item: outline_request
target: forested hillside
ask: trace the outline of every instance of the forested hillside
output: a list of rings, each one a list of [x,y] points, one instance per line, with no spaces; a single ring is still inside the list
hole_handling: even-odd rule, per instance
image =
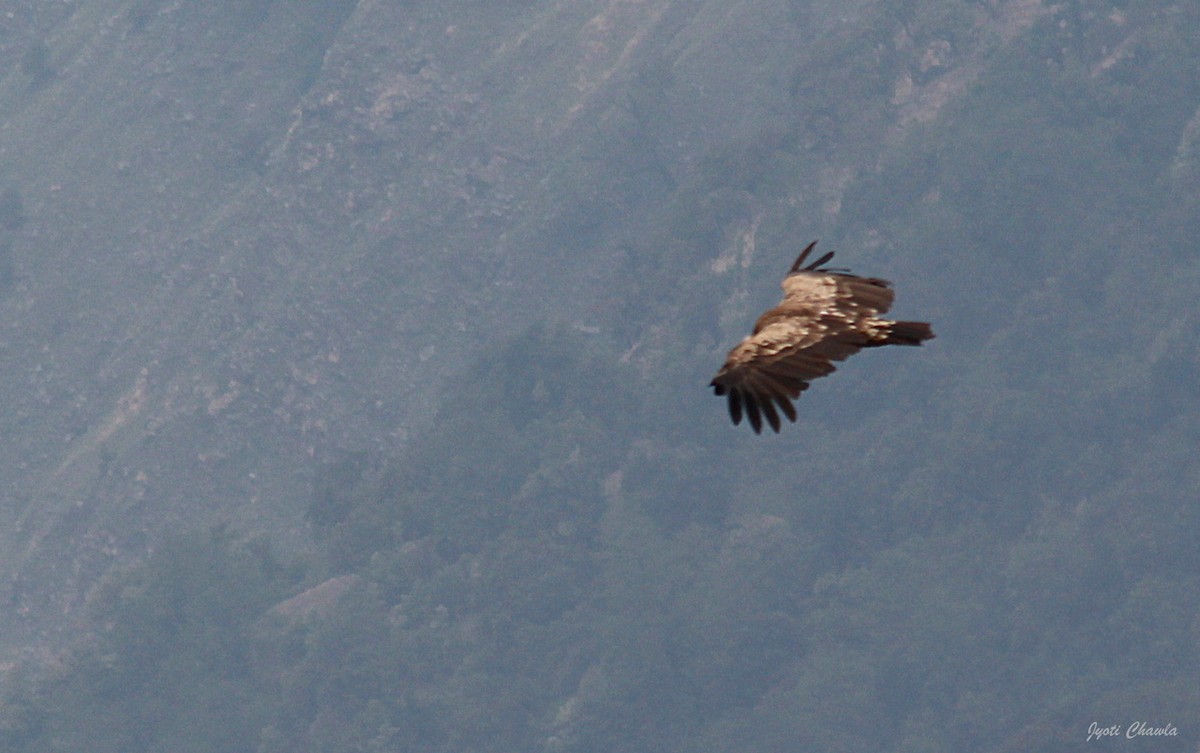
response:
[[[0,84],[0,363],[3,397],[4,664],[0,676],[0,749],[32,751],[547,751],[1195,751],[1200,737],[1200,393],[1200,316],[1200,7],[1192,2],[645,0],[402,3],[242,0],[221,7],[165,0],[80,0],[72,4],[10,3],[0,54],[11,66]],[[727,351],[778,296],[778,278],[813,238],[853,271],[894,280],[897,318],[931,320],[938,337],[921,348],[869,350],[813,385],[780,435],[755,436],[704,388]]]

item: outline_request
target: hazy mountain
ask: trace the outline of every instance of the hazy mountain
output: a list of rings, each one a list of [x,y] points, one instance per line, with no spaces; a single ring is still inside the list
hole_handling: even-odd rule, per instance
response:
[[[1145,742],[1159,750],[1194,750],[1200,466],[1195,295],[1200,279],[1200,8],[1188,2],[650,0],[460,2],[80,0],[8,3],[0,31],[0,299],[0,569],[0,634],[10,657],[0,688],[0,741],[11,750],[357,750],[1070,750],[1088,748],[1089,723],[1177,731]],[[898,318],[930,320],[939,337],[923,348],[863,354],[803,396],[798,424],[765,438],[735,427],[703,386],[759,312],[776,301],[779,275],[814,237],[846,267],[896,282]]]
[[[740,127],[729,111],[708,114],[680,94],[679,117],[693,125],[670,136],[695,143],[675,158],[647,152],[658,145],[631,117],[628,91],[641,66],[701,12],[653,5],[430,3],[362,4],[335,2],[205,4],[144,2],[64,4],[53,19],[42,4],[28,3],[6,49],[13,60],[42,49],[42,68],[31,74],[16,64],[5,79],[4,179],[20,199],[21,222],[8,233],[11,279],[3,299],[4,468],[5,564],[17,604],[54,620],[75,607],[94,577],[115,561],[143,552],[163,530],[221,520],[293,539],[314,463],[331,451],[397,448],[430,417],[444,380],[473,352],[547,316],[595,327],[615,319],[612,283],[623,253],[612,244],[670,195],[671,171]]]

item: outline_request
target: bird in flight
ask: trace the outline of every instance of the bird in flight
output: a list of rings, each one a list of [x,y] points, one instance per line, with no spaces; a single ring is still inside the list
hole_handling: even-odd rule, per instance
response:
[[[785,295],[780,304],[759,316],[752,333],[729,352],[727,359],[710,384],[717,396],[727,396],[729,413],[735,426],[746,416],[755,433],[761,433],[763,418],[777,434],[780,430],[780,412],[794,423],[797,416],[793,403],[808,386],[810,381],[834,372],[834,361],[842,361],[862,348],[895,345],[916,346],[934,337],[929,322],[891,321],[878,316],[888,311],[895,296],[887,280],[855,276],[847,271],[823,267],[835,255],[831,251],[804,267],[817,241],[812,242],[802,251],[781,283]]]

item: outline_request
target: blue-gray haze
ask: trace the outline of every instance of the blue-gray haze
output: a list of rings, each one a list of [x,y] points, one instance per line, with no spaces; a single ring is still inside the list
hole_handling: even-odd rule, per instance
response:
[[[1197,389],[1200,259],[1200,8],[1193,1],[1005,0],[360,0],[11,0],[0,9],[0,721],[0,749],[15,751],[946,751],[1195,750],[1200,732],[1197,645],[1200,620],[1200,406]],[[865,351],[804,393],[797,422],[775,437],[736,427],[705,386],[729,349],[778,297],[778,282],[800,249],[815,238],[842,266],[895,283],[897,318],[930,321],[938,337],[920,348]]]

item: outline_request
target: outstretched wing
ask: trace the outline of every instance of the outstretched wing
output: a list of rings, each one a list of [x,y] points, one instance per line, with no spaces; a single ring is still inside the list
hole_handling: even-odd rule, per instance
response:
[[[737,425],[745,414],[756,433],[761,431],[763,416],[774,431],[780,431],[780,412],[794,423],[797,417],[793,403],[813,380],[834,372],[833,362],[845,359],[864,347],[886,342],[890,323],[877,317],[890,307],[894,295],[886,281],[817,269],[831,258],[829,254],[807,267],[801,267],[812,246],[801,254],[782,284],[785,295],[780,305],[761,315],[752,334],[729,352],[726,362],[711,383],[717,395],[727,395],[730,416]]]
[[[765,327],[743,341],[729,352],[725,363],[710,384],[718,396],[727,394],[729,411],[734,424],[739,424],[745,414],[756,433],[761,432],[763,415],[776,433],[780,428],[779,411],[794,423],[796,414],[792,401],[798,399],[801,392],[807,389],[810,381],[833,372],[835,368],[828,357],[808,352],[819,342],[820,335],[806,321],[778,321]]]

